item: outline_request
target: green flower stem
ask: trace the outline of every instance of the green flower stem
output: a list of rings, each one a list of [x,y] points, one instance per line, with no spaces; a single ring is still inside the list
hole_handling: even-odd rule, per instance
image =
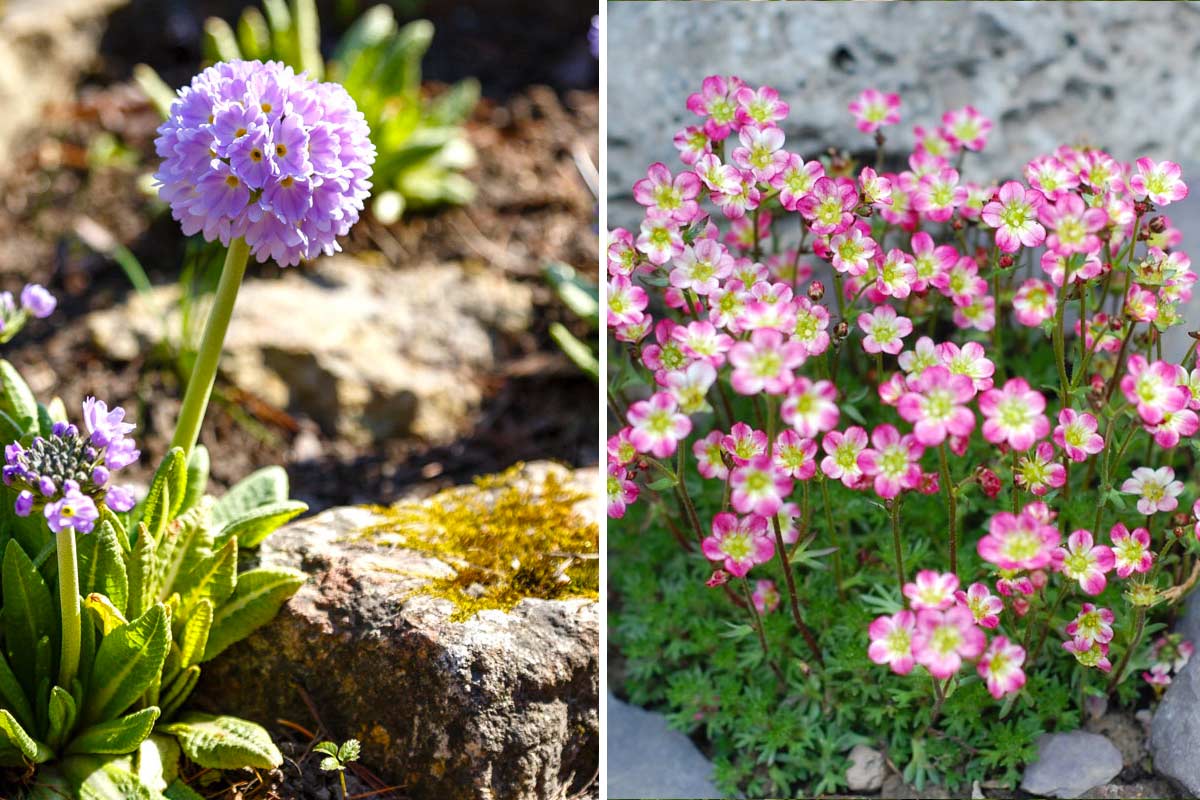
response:
[[[951,573],[957,574],[957,491],[951,479],[948,458],[947,444],[943,441],[939,448],[939,459],[942,482],[946,492],[948,508],[949,536],[949,556]]]
[[[1058,610],[1067,593],[1065,583],[1059,589],[1055,601],[1048,611],[1043,620],[1039,638],[1032,652],[1026,660],[1026,664],[1034,664],[1047,638],[1055,614]],[[1027,629],[1025,642],[1027,654],[1028,650],[1029,635],[1032,631],[1032,626]]]
[[[821,488],[822,500],[831,540],[831,544],[834,549],[833,554],[833,571],[839,597],[844,597],[844,590],[842,584],[841,546],[837,529],[833,516],[833,511],[828,489],[828,478],[823,476],[819,478]]]
[[[238,292],[242,282],[249,255],[249,247],[242,238],[232,241],[228,250],[213,303],[183,400],[171,446],[183,448],[185,456],[189,456],[196,443],[214,385],[220,356]]]
[[[1131,657],[1140,644],[1145,629],[1147,605],[1138,605],[1137,610],[1133,635],[1129,641],[1120,661],[1112,671],[1112,676],[1106,688],[1106,693],[1111,694],[1120,684]],[[1152,569],[1146,578],[1145,583],[1156,585],[1158,575],[1162,568],[1165,558],[1177,540],[1168,530],[1166,542],[1159,552]],[[1152,518],[1147,516],[1147,527],[1151,534],[1153,533],[1151,526]]]
[[[81,614],[78,570],[74,527],[68,527],[56,534],[62,627],[61,634],[61,652],[58,685],[69,691],[78,671],[81,643]]]
[[[1065,363],[1065,334],[1064,329],[1065,307],[1067,300],[1068,279],[1074,262],[1070,262],[1065,269],[1063,285],[1059,290],[1056,308],[1052,342],[1060,386],[1060,405],[1064,408],[1068,407],[1068,394],[1069,382],[1066,374]]]
[[[891,500],[891,515],[895,562],[899,587],[903,598],[903,589],[906,581],[900,532],[900,507],[899,496]]]

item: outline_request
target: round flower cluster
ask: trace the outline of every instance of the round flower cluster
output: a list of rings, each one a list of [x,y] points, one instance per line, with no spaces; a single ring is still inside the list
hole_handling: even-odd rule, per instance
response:
[[[906,170],[882,172],[837,153],[812,161],[788,150],[781,125],[790,108],[771,87],[754,88],[735,77],[710,76],[686,104],[702,120],[674,137],[684,168],[654,163],[632,191],[644,211],[638,230],[614,229],[608,247],[607,325],[629,355],[628,374],[645,376],[649,396],[610,395],[619,427],[608,443],[609,515],[620,518],[640,498],[639,476],[670,479],[719,585],[777,557],[788,571],[788,546],[813,535],[809,484],[874,493],[893,517],[897,571],[911,605],[871,626],[871,658],[905,674],[919,663],[941,681],[972,659],[997,698],[1023,685],[1028,634],[1018,646],[999,632],[988,642],[982,629],[1009,631],[1033,608],[1047,631],[1060,605],[1046,596],[1049,583],[1083,596],[1062,647],[1084,665],[1107,670],[1113,610],[1092,604],[1116,572],[1139,619],[1163,594],[1156,584],[1164,551],[1151,546],[1155,528],[1173,544],[1190,524],[1200,540],[1200,499],[1191,514],[1174,514],[1184,489],[1171,466],[1177,445],[1200,430],[1200,372],[1192,348],[1179,364],[1163,358],[1161,332],[1179,323],[1197,278],[1175,228],[1158,209],[1188,195],[1177,165],[1143,158],[1129,165],[1096,148],[1062,147],[1023,166],[1021,179],[986,185],[962,179],[966,154],[984,149],[993,124],[973,106],[947,113],[935,129],[915,128]],[[905,579],[898,512],[905,493],[946,495],[951,570]],[[1012,508],[993,513],[975,546],[988,574],[958,593],[956,498],[976,485],[990,501],[1007,492]],[[1053,356],[1060,383],[1052,396],[1021,375],[1024,364],[1004,364],[1004,336]],[[900,121],[900,98],[869,90],[850,105],[859,127],[884,145],[883,129]],[[723,500],[708,525],[697,518],[681,468],[712,482],[700,491]],[[1062,500],[1073,484],[1098,496],[1085,526]],[[876,391],[882,420],[864,421],[862,396],[847,396],[865,383]],[[983,464],[957,465],[982,440],[991,454]],[[866,362],[859,387],[837,376]],[[1137,519],[1120,495],[1135,496]],[[1147,447],[1129,447],[1138,434]]]
[[[159,127],[155,150],[164,160],[155,176],[162,196],[187,235],[201,233],[208,242],[218,238],[226,247],[235,238],[243,238],[259,262],[272,258],[284,266],[340,250],[336,238],[347,233],[358,218],[369,192],[371,169],[376,154],[365,119],[343,87],[333,83],[318,83],[278,62],[235,61],[213,65],[196,76],[171,107],[167,120]]]
[[[98,503],[103,503],[116,512],[130,511],[135,505],[134,496],[128,488],[111,484],[114,472],[134,463],[140,455],[133,440],[127,437],[136,426],[124,421],[125,411],[119,407],[109,410],[105,402],[88,397],[83,405],[86,436],[75,425],[65,422],[56,422],[49,437],[36,436],[27,447],[15,442],[5,448],[6,463],[2,472],[4,483],[18,492],[14,510],[21,517],[37,512],[43,513],[51,530],[57,533],[70,527],[81,533],[90,533],[99,517]]]

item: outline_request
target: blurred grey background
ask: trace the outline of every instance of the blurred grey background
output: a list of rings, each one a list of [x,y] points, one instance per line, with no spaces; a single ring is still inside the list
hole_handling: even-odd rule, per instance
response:
[[[1200,255],[1200,5],[1192,2],[799,2],[609,2],[608,7],[608,225],[632,227],[641,219],[630,189],[651,162],[662,160],[675,170],[681,166],[671,140],[676,131],[699,120],[683,104],[707,74],[739,75],[753,85],[773,85],[792,107],[785,128],[788,148],[810,159],[832,144],[853,151],[874,151],[872,138],[856,130],[845,106],[865,87],[901,93],[902,123],[888,131],[888,154],[902,158],[911,150],[913,124],[936,125],[944,111],[971,103],[995,122],[986,151],[969,155],[965,171],[972,179],[1016,176],[1027,161],[1064,143],[1094,143],[1127,162],[1143,155],[1180,162],[1194,187],[1189,200],[1166,209],[1184,235],[1183,249]],[[1189,315],[1193,329],[1200,323],[1200,297]]]

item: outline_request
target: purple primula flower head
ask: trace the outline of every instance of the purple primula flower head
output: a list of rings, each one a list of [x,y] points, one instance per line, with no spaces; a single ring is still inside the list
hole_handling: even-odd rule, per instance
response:
[[[110,485],[113,473],[135,461],[140,454],[129,435],[136,426],[124,421],[125,413],[119,406],[110,410],[104,402],[89,397],[83,405],[86,433],[81,432],[77,426],[66,422],[55,422],[49,436],[35,436],[26,447],[16,441],[5,447],[4,482],[18,492],[14,507],[17,515],[26,516],[41,510],[51,529],[57,533],[69,526],[82,533],[90,532],[99,514],[98,508],[101,503],[118,512],[129,511],[134,505],[133,495],[127,488]]]
[[[202,233],[206,240],[218,239],[227,247],[234,238],[244,238],[258,262],[272,257],[283,266],[340,250],[337,238],[346,234],[357,220],[371,189],[370,177],[376,154],[365,119],[343,87],[332,83],[318,83],[278,62],[232,61],[209,66],[181,90],[154,144],[163,162],[155,176],[160,192],[187,235]]]
[[[100,514],[92,498],[82,492],[78,484],[73,481],[68,481],[61,499],[47,505],[45,509],[45,514],[49,527],[53,532],[58,533],[68,528],[73,528],[80,533],[90,533]]]
[[[117,407],[110,411],[104,401],[100,401],[93,397],[87,397],[83,403],[84,423],[90,435],[90,442],[97,447],[106,447],[123,438],[134,430],[135,424],[124,422],[124,409]]]
[[[20,298],[22,308],[36,318],[42,319],[51,315],[56,307],[58,301],[48,290],[37,284],[27,284],[22,291]]]

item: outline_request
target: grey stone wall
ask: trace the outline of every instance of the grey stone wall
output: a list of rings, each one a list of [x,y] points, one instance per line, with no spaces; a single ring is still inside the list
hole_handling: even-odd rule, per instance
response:
[[[897,148],[911,146],[911,125],[936,123],[944,110],[972,103],[997,123],[986,151],[967,162],[970,173],[995,177],[1015,172],[1029,159],[1061,143],[1085,141],[1108,148],[1116,157],[1128,160],[1141,155],[1200,163],[1200,5],[1189,2],[960,2],[888,3],[610,2],[608,6],[608,98],[610,225],[628,224],[636,218],[629,189],[651,161],[677,162],[671,134],[698,119],[684,108],[684,101],[707,74],[739,74],[751,83],[775,85],[792,108],[786,128],[790,147],[809,157],[830,144],[851,148],[874,148],[868,137],[855,130],[845,105],[864,87],[901,92],[904,119],[892,137]]]

